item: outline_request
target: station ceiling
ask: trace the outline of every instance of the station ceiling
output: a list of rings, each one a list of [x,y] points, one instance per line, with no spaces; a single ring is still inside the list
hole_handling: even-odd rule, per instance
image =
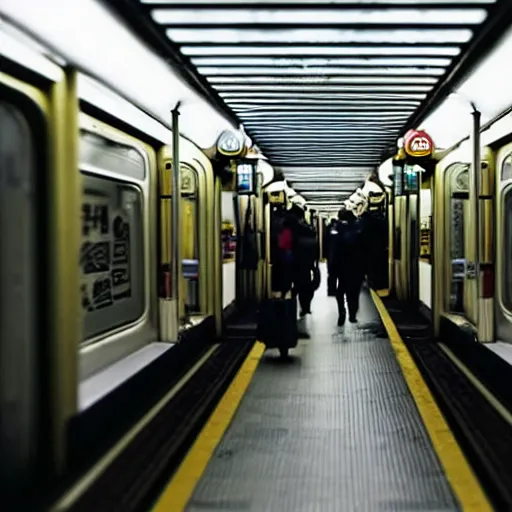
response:
[[[311,202],[327,206],[354,191],[354,184],[394,152],[397,140],[409,128],[414,127],[444,99],[477,55],[493,37],[493,31],[504,3],[512,0],[342,0],[320,1],[194,0],[169,2],[164,0],[125,0],[111,3],[165,57],[181,68],[189,81],[228,115],[234,116],[275,167],[282,168],[292,185]]]

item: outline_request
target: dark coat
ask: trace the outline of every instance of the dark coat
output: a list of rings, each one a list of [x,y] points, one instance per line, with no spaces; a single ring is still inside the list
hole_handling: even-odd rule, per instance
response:
[[[339,221],[337,225],[337,233],[332,241],[330,255],[330,266],[331,272],[343,280],[354,281],[362,281],[366,270],[366,253],[364,239],[363,225],[359,220],[354,218],[354,220],[346,221]]]

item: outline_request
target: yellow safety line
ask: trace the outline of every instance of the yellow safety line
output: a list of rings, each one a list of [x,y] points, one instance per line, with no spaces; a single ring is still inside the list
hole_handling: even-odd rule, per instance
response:
[[[386,329],[391,344],[409,389],[414,399],[432,443],[454,493],[464,511],[484,512],[493,510],[484,492],[453,435],[446,421],[428,387],[422,377],[398,332],[394,323],[379,296],[372,290],[372,297]]]
[[[184,510],[207,466],[215,449],[221,440],[231,421],[239,405],[254,374],[265,349],[265,344],[257,342],[249,354],[223,397],[199,435],[189,452],[163,492],[152,512],[180,512]]]

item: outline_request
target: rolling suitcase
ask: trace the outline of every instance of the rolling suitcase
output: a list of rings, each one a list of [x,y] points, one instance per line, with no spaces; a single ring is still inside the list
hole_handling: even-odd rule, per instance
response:
[[[289,293],[285,298],[273,298],[263,301],[260,306],[258,325],[258,340],[264,343],[267,348],[278,348],[283,357],[287,355],[289,349],[297,346],[298,341],[297,318],[297,303],[296,298]]]

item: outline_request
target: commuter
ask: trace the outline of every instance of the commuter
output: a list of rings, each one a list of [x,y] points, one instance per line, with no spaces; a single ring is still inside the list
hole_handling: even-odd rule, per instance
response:
[[[280,292],[283,298],[292,288],[293,282],[293,266],[294,262],[293,245],[293,222],[285,212],[276,209],[272,216],[272,231],[274,235],[272,244],[273,248],[273,270],[272,275],[273,289]]]
[[[338,326],[343,326],[346,318],[345,303],[345,296],[348,306],[349,320],[352,324],[357,322],[357,314],[359,306],[359,296],[365,273],[365,257],[363,233],[361,224],[352,212],[343,207],[338,214],[337,234],[331,249],[332,270],[338,281],[336,295],[339,316],[338,321]]]
[[[325,249],[325,253],[327,256],[327,270],[328,274],[327,279],[327,296],[335,296],[337,287],[337,277],[335,272],[333,268],[333,260],[331,257],[331,249],[336,237],[338,233],[337,228],[338,220],[333,218],[330,223],[326,230],[326,235],[324,241]]]
[[[306,223],[305,218],[304,210],[296,204],[292,204],[291,208],[288,212],[289,225],[291,228],[293,236],[293,261],[292,265],[293,273],[294,289],[299,299],[301,317],[311,313],[311,304],[315,290],[315,282],[314,277],[318,270],[319,248],[316,233],[314,229]]]

